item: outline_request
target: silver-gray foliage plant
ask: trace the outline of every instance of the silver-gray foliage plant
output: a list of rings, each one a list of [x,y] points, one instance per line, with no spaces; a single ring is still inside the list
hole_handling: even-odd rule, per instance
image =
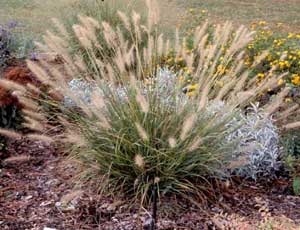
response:
[[[280,163],[278,158],[280,153],[279,136],[277,128],[273,123],[271,118],[268,115],[258,108],[258,105],[253,105],[245,111],[240,110],[238,116],[235,116],[227,125],[238,128],[227,137],[227,141],[239,141],[238,147],[233,154],[233,165],[238,165],[234,167],[233,172],[241,176],[248,177],[255,179],[259,176],[263,176],[272,175],[279,167]],[[208,112],[212,113],[220,111],[224,111],[225,106],[225,102],[214,102],[207,107]],[[237,164],[234,164],[235,160],[241,163]]]

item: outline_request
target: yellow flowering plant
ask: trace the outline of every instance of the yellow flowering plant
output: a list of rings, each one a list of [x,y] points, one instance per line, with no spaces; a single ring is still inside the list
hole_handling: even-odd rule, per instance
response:
[[[262,23],[258,22],[252,24],[251,29],[256,31],[256,35],[253,41],[248,45],[247,50],[247,54],[245,64],[250,66],[255,60],[258,55],[260,55],[263,50],[269,50],[269,54],[264,62],[257,68],[253,69],[252,74],[255,75],[259,74],[259,77],[263,77],[265,72],[273,68],[277,68],[276,72],[279,73],[287,72],[288,73],[284,79],[284,80],[279,82],[281,86],[281,84],[286,83],[294,87],[299,87],[300,85],[299,74],[300,76],[300,34],[292,33],[276,33],[271,30],[266,22]]]
[[[259,22],[254,22],[250,25],[250,29],[256,33],[253,40],[247,45],[245,58],[244,59],[244,64],[251,70],[249,77],[257,77],[261,79],[267,76],[266,72],[273,68],[278,69],[274,72],[278,74],[286,72],[288,73],[284,79],[279,82],[279,86],[285,83],[293,87],[299,87],[300,85],[299,77],[300,73],[300,33],[296,33],[292,32],[288,33],[281,33],[273,31],[269,26],[268,22],[264,21],[257,21]],[[209,14],[205,9],[204,14],[194,9],[192,11],[188,11],[187,15],[188,19],[192,16],[194,19],[192,23],[188,20],[186,20],[185,34],[187,37],[187,43],[188,49],[192,51],[195,48],[191,38],[193,37],[194,29],[199,23],[205,21]],[[252,65],[264,50],[268,50],[269,54],[261,64],[257,66]],[[218,71],[223,74],[226,74],[226,67],[222,65],[222,56],[219,61]],[[211,24],[209,27],[209,31],[214,31],[215,25]],[[226,51],[227,46],[221,48]],[[282,26],[282,23],[278,23],[278,26]],[[211,35],[208,38],[209,41],[212,37]]]

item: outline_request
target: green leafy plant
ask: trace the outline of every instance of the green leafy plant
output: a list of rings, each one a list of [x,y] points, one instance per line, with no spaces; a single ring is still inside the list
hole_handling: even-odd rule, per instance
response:
[[[295,195],[300,195],[300,137],[298,133],[294,132],[290,132],[286,134],[285,134],[283,138],[283,142],[285,153],[285,164],[292,178],[293,182],[293,191]]]
[[[4,129],[16,130],[19,128],[20,128],[22,121],[20,111],[20,109],[15,106],[17,105],[8,105],[4,107],[1,107],[0,110],[0,127]],[[6,146],[7,139],[6,137],[1,135],[0,138],[0,148],[2,151],[5,150]]]

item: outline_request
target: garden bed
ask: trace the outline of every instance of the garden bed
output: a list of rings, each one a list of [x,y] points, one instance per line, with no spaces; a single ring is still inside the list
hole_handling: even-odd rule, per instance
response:
[[[210,16],[204,8],[200,13],[193,8],[189,9],[189,15],[195,19],[189,27],[180,29],[175,35],[176,39],[166,40],[161,36],[157,14],[159,6],[153,1],[148,1],[148,19],[146,24],[143,14],[120,12],[115,8],[104,8],[97,2],[98,9],[111,9],[110,13],[98,17],[89,5],[86,16],[71,17],[74,22],[64,25],[53,19],[55,30],[44,35],[44,43],[36,43],[36,53],[17,54],[32,46],[18,44],[19,38],[15,37],[13,29],[18,27],[18,23],[10,23],[1,29],[0,40],[0,75],[1,138],[0,161],[0,229],[58,230],[63,229],[152,229],[263,229],[300,229],[300,137],[296,129],[300,127],[299,115],[300,57],[300,34],[294,33],[285,34],[273,33],[266,21],[251,23],[251,30],[256,30],[256,34],[243,26],[236,30],[233,22],[217,25],[206,23],[199,27],[205,17]]]
[[[93,192],[86,190],[76,193],[72,192],[70,180],[73,170],[72,165],[65,163],[63,154],[56,150],[51,145],[36,141],[23,140],[9,141],[8,147],[11,157],[4,160],[1,170],[0,177],[0,225],[1,229],[17,230],[22,229],[74,229],[140,229],[147,221],[147,214],[142,209],[139,217],[139,208],[131,207],[124,201],[102,197]],[[266,214],[274,218],[288,218],[294,228],[299,223],[300,215],[300,197],[289,195],[291,184],[289,178],[282,178],[272,181],[257,183],[249,181],[232,182],[219,198],[219,202],[215,204],[203,205],[202,210],[196,206],[187,206],[184,201],[170,198],[162,198],[159,208],[158,229],[208,229],[234,221],[229,214],[234,214],[240,223],[246,223],[247,229],[251,229],[264,220]],[[62,202],[67,202],[69,206],[63,207]],[[171,207],[176,207],[172,211]]]

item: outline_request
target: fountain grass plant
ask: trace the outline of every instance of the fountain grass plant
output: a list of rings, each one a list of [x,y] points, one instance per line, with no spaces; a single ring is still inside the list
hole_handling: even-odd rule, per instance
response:
[[[32,98],[30,92],[39,90],[31,86],[26,88],[6,83],[15,93],[26,110],[25,125],[35,131],[29,137],[47,141],[63,143],[64,148],[70,152],[70,158],[77,162],[79,174],[76,178],[82,186],[91,181],[106,195],[122,193],[143,203],[147,202],[151,195],[150,191],[152,186],[157,186],[159,195],[171,193],[191,199],[197,197],[202,199],[215,190],[209,182],[211,178],[226,178],[226,171],[233,166],[233,162],[244,165],[244,158],[231,159],[239,141],[238,137],[229,142],[226,138],[243,124],[239,122],[233,126],[227,124],[233,119],[239,117],[239,111],[247,107],[268,89],[278,87],[277,82],[283,75],[266,79],[258,86],[254,78],[250,79],[246,68],[243,64],[244,49],[252,39],[254,34],[242,26],[235,31],[231,24],[218,25],[213,33],[208,34],[207,22],[198,27],[194,36],[195,49],[191,52],[186,48],[185,39],[179,39],[178,32],[174,43],[164,39],[163,35],[158,33],[158,10],[154,1],[147,1],[149,11],[146,25],[140,24],[140,15],[133,11],[130,16],[118,11],[125,31],[106,22],[83,16],[79,16],[80,24],[73,25],[73,33],[69,35],[61,24],[56,24],[61,36],[48,32],[44,38],[45,44],[36,44],[39,48],[47,52],[59,54],[64,63],[60,66],[54,66],[42,60],[40,62],[28,61],[28,66],[43,83],[48,86],[48,93],[55,96],[56,100],[50,99],[45,103],[55,108],[57,120],[56,124],[48,122],[48,107],[36,98]],[[166,65],[163,59],[172,48],[174,58],[183,61],[188,69],[189,85],[180,78],[181,72],[172,72],[175,68]],[[266,114],[271,115],[280,107],[280,103],[290,89],[284,87],[274,100],[262,108]],[[88,101],[81,90],[71,90],[69,82],[75,79],[91,86]],[[80,52],[74,54],[68,42],[70,36],[75,36],[87,56],[83,58]],[[209,104],[221,102],[225,104],[223,109],[211,114]],[[175,80],[172,84],[165,80],[164,71],[174,75]],[[218,68],[221,55],[223,64],[229,71],[224,75]],[[51,132],[58,123],[64,132],[52,136]],[[195,94],[184,94],[182,87],[194,88]],[[267,52],[263,52],[253,65],[257,65],[267,56]],[[65,105],[66,98],[72,101],[72,106]],[[99,33],[105,39],[98,42]],[[268,73],[272,76],[273,67]],[[297,123],[289,126],[297,127]]]

